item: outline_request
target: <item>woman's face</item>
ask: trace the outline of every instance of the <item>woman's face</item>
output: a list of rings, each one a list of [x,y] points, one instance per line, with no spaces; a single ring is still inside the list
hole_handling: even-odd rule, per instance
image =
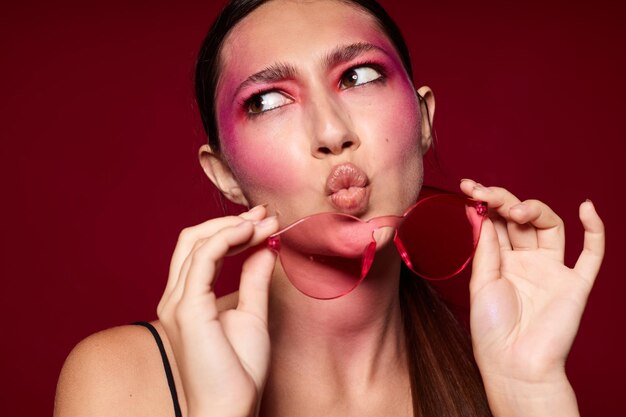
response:
[[[430,143],[420,143],[421,115],[416,94],[394,47],[369,14],[353,6],[334,0],[304,1],[274,0],[261,6],[240,22],[229,34],[222,49],[220,78],[217,89],[216,106],[223,160],[227,163],[250,205],[268,203],[268,211],[280,214],[279,222],[285,225],[309,214],[327,211],[341,211],[365,218],[388,214],[399,214],[417,199],[422,177],[422,153]]]

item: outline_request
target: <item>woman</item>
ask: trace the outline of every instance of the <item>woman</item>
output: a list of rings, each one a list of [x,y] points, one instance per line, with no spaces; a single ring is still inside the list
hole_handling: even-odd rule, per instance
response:
[[[347,295],[329,301],[307,297],[291,285],[275,253],[263,243],[271,234],[299,219],[316,212],[343,212],[365,219],[400,214],[416,200],[422,184],[422,157],[431,145],[434,95],[428,87],[413,88],[405,45],[387,15],[370,1],[238,1],[226,8],[206,40],[197,69],[198,99],[210,143],[200,148],[200,161],[207,175],[229,200],[252,208],[241,215],[214,219],[183,231],[172,258],[168,283],[158,308],[159,320],[154,324],[172,368],[171,398],[159,353],[150,334],[139,326],[124,326],[95,334],[77,346],[66,362],[59,383],[55,415],[172,415],[179,403],[183,416],[423,415],[577,415],[576,399],[563,367],[603,255],[604,228],[591,202],[580,205],[580,217],[585,229],[585,248],[573,270],[563,265],[564,231],[560,218],[536,199],[522,202],[506,190],[463,180],[460,188],[467,196],[487,202],[493,213],[483,223],[470,283],[472,347],[476,366],[448,312],[426,285],[403,269],[385,228],[377,237],[379,248],[366,280]],[[239,292],[217,299],[211,288],[224,255],[253,248],[243,267]]]

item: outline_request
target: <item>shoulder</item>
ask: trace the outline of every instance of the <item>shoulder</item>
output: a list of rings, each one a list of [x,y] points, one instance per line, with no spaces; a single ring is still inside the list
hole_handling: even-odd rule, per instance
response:
[[[143,326],[127,325],[105,330],[91,335],[76,345],[66,359],[59,378],[55,403],[55,416],[62,417],[79,416],[134,415],[129,411],[133,409],[140,410],[144,408],[146,398],[162,392],[167,395],[167,386],[164,375],[159,352],[153,337]]]
[[[149,330],[142,326],[132,325],[124,325],[104,330],[89,336],[77,344],[67,357],[60,374],[55,402],[55,417],[129,415],[174,416],[174,411],[161,356],[155,340]],[[167,337],[159,321],[151,322],[162,340],[166,354],[170,363],[181,407],[185,409],[184,398],[177,366]],[[217,304],[220,311],[237,307],[239,293],[235,292],[219,298]]]

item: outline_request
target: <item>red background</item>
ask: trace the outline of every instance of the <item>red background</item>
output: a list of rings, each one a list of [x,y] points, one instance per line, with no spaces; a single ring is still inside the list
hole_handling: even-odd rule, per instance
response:
[[[4,415],[45,415],[51,413],[56,380],[65,357],[79,340],[98,330],[138,320],[152,320],[164,285],[170,256],[180,229],[221,213],[219,200],[199,168],[195,153],[204,139],[192,96],[192,69],[196,51],[218,7],[210,2],[173,1],[104,2],[28,2],[0,6],[0,129],[2,164],[2,286],[0,300],[2,323],[0,409]],[[549,203],[568,224],[567,259],[571,267],[582,245],[582,229],[577,218],[577,206],[587,197],[594,201],[608,228],[607,255],[568,361],[568,372],[584,416],[606,416],[623,414],[625,365],[624,308],[626,294],[619,253],[624,254],[623,192],[625,147],[623,122],[626,111],[626,35],[623,28],[626,14],[618,5],[603,1],[577,6],[563,2],[421,2],[411,6],[392,0],[384,2],[405,33],[414,59],[416,84],[430,84],[437,96],[436,127],[441,170],[428,170],[427,182],[454,188],[461,177],[475,178],[485,184],[505,186],[522,198],[538,198]],[[219,286],[221,293],[236,287],[235,281],[221,280]],[[461,292],[464,280],[444,285]]]

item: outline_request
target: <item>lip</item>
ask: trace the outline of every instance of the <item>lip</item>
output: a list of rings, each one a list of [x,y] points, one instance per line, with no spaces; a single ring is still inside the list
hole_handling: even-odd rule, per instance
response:
[[[333,167],[326,181],[326,192],[333,207],[342,212],[354,215],[362,213],[366,210],[369,200],[370,189],[368,176],[362,169],[351,163],[343,163]]]

